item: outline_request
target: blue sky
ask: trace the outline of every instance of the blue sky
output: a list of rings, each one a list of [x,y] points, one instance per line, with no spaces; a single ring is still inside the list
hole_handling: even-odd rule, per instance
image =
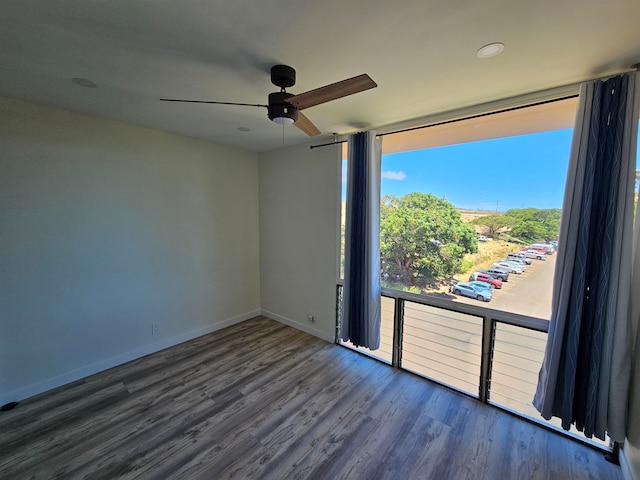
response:
[[[571,142],[572,128],[539,133],[488,140],[416,151],[391,154],[383,156],[382,173],[382,195],[389,194],[398,196],[417,191],[431,193],[439,197],[444,197],[458,208],[494,210],[503,211],[513,208],[561,208],[563,199]]]
[[[514,208],[562,208],[573,128],[433,148],[422,150],[383,155],[381,193],[400,197],[410,192],[427,192],[445,198],[458,208],[503,211]],[[346,194],[346,162],[343,162],[343,201]],[[640,169],[640,151],[639,147],[636,169]],[[637,139],[640,146],[640,131]]]

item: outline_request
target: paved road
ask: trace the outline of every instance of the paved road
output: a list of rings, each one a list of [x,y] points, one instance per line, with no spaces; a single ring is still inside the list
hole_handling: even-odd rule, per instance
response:
[[[533,260],[531,265],[527,266],[527,270],[522,275],[510,274],[508,282],[504,283],[502,289],[496,290],[490,303],[485,304],[469,298],[458,296],[455,300],[467,303],[484,305],[492,308],[545,319],[549,319],[551,312],[551,302],[554,268],[557,255],[553,253],[545,261]]]

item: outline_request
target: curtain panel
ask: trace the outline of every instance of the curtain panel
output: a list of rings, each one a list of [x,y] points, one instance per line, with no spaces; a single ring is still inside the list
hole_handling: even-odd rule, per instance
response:
[[[588,437],[604,438],[607,433],[614,441],[623,442],[625,435],[626,412],[632,353],[632,336],[634,321],[630,313],[635,172],[639,85],[637,73],[584,83],[581,89],[562,213],[558,252],[552,299],[552,312],[546,351],[533,404],[544,418],[559,417],[566,430],[573,424]]]
[[[375,351],[380,345],[381,297],[380,274],[380,244],[379,240],[380,220],[381,139],[376,137],[375,133],[370,131],[349,135],[348,144],[347,199],[345,229],[345,256],[343,313],[340,336],[343,341],[349,341],[357,347],[365,347]]]

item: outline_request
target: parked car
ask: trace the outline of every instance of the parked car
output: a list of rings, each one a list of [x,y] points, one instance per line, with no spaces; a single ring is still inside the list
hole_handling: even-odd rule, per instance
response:
[[[507,254],[507,260],[521,260],[525,262],[528,265],[532,263],[532,260],[528,258],[523,254],[525,253],[517,252],[515,253],[511,253]]]
[[[526,271],[526,265],[524,261],[520,259],[503,259],[499,262],[504,262],[512,264],[517,267],[521,268],[523,272]]]
[[[554,248],[552,245],[543,243],[535,243],[530,246],[530,248],[537,249],[541,249],[545,251],[545,253],[550,254],[548,255],[553,254],[554,250]]]
[[[505,270],[497,268],[488,268],[490,269],[479,270],[480,273],[484,273],[489,275],[503,282],[507,282],[509,277],[509,272]]]
[[[528,247],[523,247],[527,250],[531,250],[536,251],[543,254],[547,255],[547,251],[546,249],[541,247],[527,246]]]
[[[459,296],[465,296],[483,301],[489,302],[492,297],[492,289],[488,289],[479,287],[468,282],[459,282],[451,287],[451,292]]]
[[[522,260],[510,259],[502,259],[501,262],[505,262],[510,264],[521,269],[523,273],[526,271],[526,265]]]
[[[505,262],[510,264],[515,267],[521,269],[523,273],[526,271],[526,264],[523,263],[514,259],[506,260],[508,259],[502,259],[501,262]]]
[[[500,261],[493,264],[494,267],[508,271],[509,273],[522,274],[523,270],[519,267],[514,264],[508,262],[502,261]]]
[[[474,285],[480,288],[485,289],[493,290],[493,285],[483,281],[469,281],[468,283],[472,285]]]
[[[546,254],[547,253],[547,249],[543,247],[539,246],[530,245],[526,245],[520,248],[522,252],[529,250],[532,250],[539,251]]]
[[[498,289],[502,289],[502,281],[486,273],[478,271],[472,273],[468,281],[480,281],[488,283]]]
[[[481,242],[486,242],[488,241],[488,237],[484,235],[478,235],[477,240]]]
[[[527,258],[533,258],[539,260],[546,260],[546,254],[541,251],[535,250],[526,250],[520,253],[524,254]]]

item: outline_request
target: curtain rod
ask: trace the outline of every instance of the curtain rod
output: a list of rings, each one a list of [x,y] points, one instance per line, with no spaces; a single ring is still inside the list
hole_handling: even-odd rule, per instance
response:
[[[494,111],[471,115],[449,120],[429,124],[425,125],[407,128],[379,134],[376,136],[381,137],[388,135],[402,133],[429,128],[469,120],[480,118],[493,115],[522,109],[556,102],[579,97],[578,93],[557,98],[501,109]],[[316,145],[311,145],[309,149],[319,148],[327,146],[343,144],[347,142],[347,140],[342,140]]]

